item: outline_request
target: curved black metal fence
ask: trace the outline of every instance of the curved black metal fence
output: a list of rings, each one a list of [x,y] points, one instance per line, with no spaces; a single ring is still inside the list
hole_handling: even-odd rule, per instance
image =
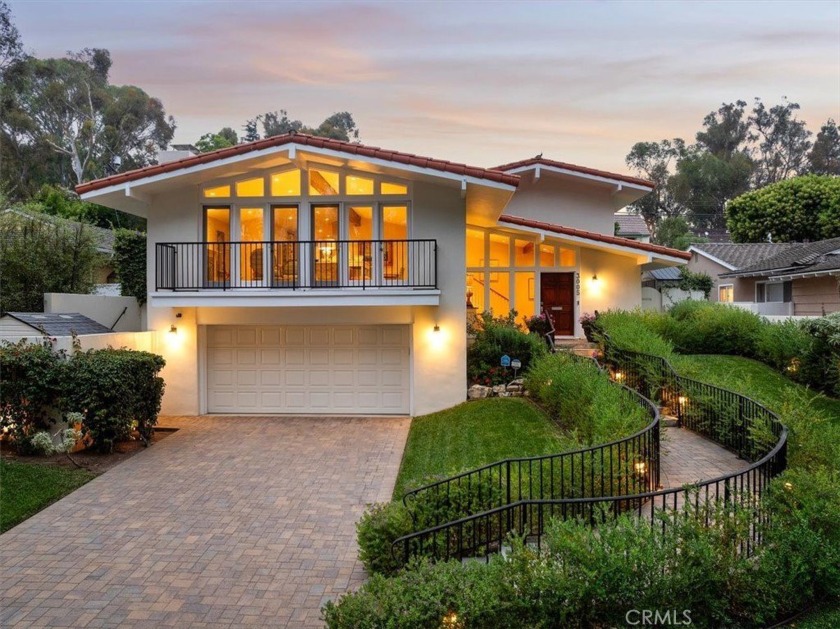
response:
[[[708,526],[720,515],[718,510],[746,509],[752,518],[749,534],[741,543],[742,551],[749,553],[761,540],[762,524],[769,517],[762,505],[763,494],[771,479],[786,468],[787,430],[775,414],[750,398],[725,389],[680,376],[667,361],[660,357],[608,347],[605,358],[614,379],[637,389],[646,401],[652,396],[673,409],[682,424],[734,452],[751,463],[747,469],[704,481],[692,486],[653,491],[654,487],[635,492],[632,485],[619,495],[581,496],[501,493],[497,503],[480,512],[462,511],[460,516],[400,538],[393,543],[393,552],[407,562],[412,556],[423,555],[438,559],[484,557],[501,551],[510,535],[518,535],[540,548],[547,521],[554,518],[580,520],[594,526],[630,512],[663,531],[686,511],[681,508],[687,504]],[[632,440],[655,427],[656,461],[644,461],[659,471],[659,414],[654,421],[640,433],[627,438]],[[460,478],[474,478],[478,469],[434,484],[448,489]],[[589,451],[615,446],[607,443]],[[586,457],[586,450],[570,454]],[[481,469],[496,469],[494,464]]]

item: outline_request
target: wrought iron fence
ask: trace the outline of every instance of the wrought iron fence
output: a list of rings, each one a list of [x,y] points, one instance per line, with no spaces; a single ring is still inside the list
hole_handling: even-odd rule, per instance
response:
[[[460,516],[402,537],[394,542],[392,551],[406,562],[414,555],[423,555],[438,559],[484,557],[501,551],[510,535],[519,535],[540,549],[546,523],[553,518],[579,520],[594,526],[630,512],[665,532],[670,524],[685,514],[686,505],[708,525],[712,524],[720,506],[727,513],[736,509],[743,509],[752,519],[748,535],[740,541],[742,551],[748,553],[761,542],[762,526],[769,516],[761,501],[769,481],[786,468],[787,430],[774,413],[746,396],[678,375],[667,361],[659,357],[607,347],[606,359],[614,379],[638,390],[648,404],[651,396],[665,405],[676,405],[679,422],[734,452],[751,463],[745,470],[702,481],[693,486],[654,491],[655,486],[638,491],[634,486],[612,485],[619,491],[597,495],[545,495],[542,484],[536,492],[502,492],[483,503],[467,503]],[[478,469],[415,491],[452,491],[452,483],[463,483],[465,479],[476,479]],[[654,421],[640,433],[627,438],[632,441],[655,426],[655,461],[645,460],[659,475],[659,413]],[[485,473],[498,469],[499,481],[513,477],[505,461],[480,468]],[[616,444],[606,444],[592,449],[567,454],[586,458],[589,454]],[[550,460],[564,455],[537,458]]]
[[[437,240],[348,240],[322,241],[240,241],[156,243],[155,290],[198,290],[340,288],[420,288],[433,289],[437,287]]]

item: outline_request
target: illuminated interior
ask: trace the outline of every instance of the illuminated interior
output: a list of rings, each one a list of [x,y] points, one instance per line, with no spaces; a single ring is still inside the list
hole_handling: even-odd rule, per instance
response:
[[[467,267],[484,267],[484,253],[485,237],[484,232],[468,228],[466,231],[466,261]]]
[[[520,267],[530,267],[535,266],[536,261],[535,258],[536,248],[533,242],[526,240],[515,239],[515,266]]]
[[[230,239],[230,207],[218,207],[216,208],[207,208],[205,212],[205,238],[207,242],[206,259],[206,280],[211,283],[224,282],[230,279],[230,246],[218,243],[228,243]]]
[[[284,243],[292,243],[298,240],[298,206],[274,206],[273,211],[273,221],[272,226],[274,282],[278,284],[292,284],[296,282],[298,274],[298,254],[297,245]]]
[[[388,280],[403,280],[407,278],[408,260],[407,242],[385,242],[383,249],[383,279]],[[408,229],[407,222],[408,208],[404,205],[382,205],[382,240],[405,241],[408,237]]]
[[[338,251],[336,242],[339,238],[339,205],[321,205],[313,207],[313,238],[316,242],[314,246],[314,281],[322,284],[338,282]]]
[[[264,237],[264,208],[242,208],[239,213],[240,219],[239,255],[240,265],[239,273],[240,279],[244,282],[260,281],[263,279],[264,257],[265,252],[263,243]]]
[[[309,194],[315,196],[334,196],[339,194],[339,181],[340,177],[338,173],[316,169],[309,169]]]
[[[407,185],[400,184],[389,182],[383,182],[381,185],[381,194],[386,195],[405,195],[408,193],[408,189]]]
[[[534,315],[536,310],[535,293],[535,273],[527,272],[518,272],[514,274],[514,300],[515,308],[521,317],[530,317]]]
[[[204,198],[225,198],[230,197],[231,193],[231,186],[227,185],[204,189]]]
[[[555,248],[553,245],[545,244],[540,244],[540,266],[547,267],[551,267],[555,266]]]
[[[489,306],[490,310],[498,315],[506,314],[513,308],[510,297],[510,273],[495,273],[491,272],[489,275],[489,282],[488,286],[489,292]]]
[[[263,197],[265,194],[265,182],[263,177],[256,178],[242,181],[236,183],[236,194],[240,197]]]
[[[510,267],[510,237],[501,234],[489,233],[489,262],[491,267]]]
[[[351,195],[374,195],[374,180],[370,178],[348,175],[345,180],[346,186],[346,194]]]
[[[271,183],[271,195],[276,197],[295,196],[300,196],[301,192],[301,173],[299,169],[273,174],[270,179]]]
[[[372,277],[372,269],[373,257],[372,246],[369,241],[373,240],[373,206],[350,206],[348,210],[348,238],[351,242],[348,248],[348,280],[353,281],[365,280],[369,281]]]

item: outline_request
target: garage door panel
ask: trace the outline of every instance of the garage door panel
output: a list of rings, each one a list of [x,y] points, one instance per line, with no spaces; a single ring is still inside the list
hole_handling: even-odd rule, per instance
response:
[[[234,413],[318,413],[341,414],[407,413],[409,405],[409,334],[407,326],[211,326],[207,332],[207,360],[208,408],[209,412]]]

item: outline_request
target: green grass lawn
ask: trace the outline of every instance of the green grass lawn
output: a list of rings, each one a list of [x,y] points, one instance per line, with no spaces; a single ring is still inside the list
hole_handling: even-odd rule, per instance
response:
[[[0,532],[4,532],[92,479],[95,475],[85,470],[65,468],[40,464],[0,460]]]
[[[797,392],[803,392],[810,397],[814,408],[840,426],[840,400],[822,395],[794,382],[760,362],[737,356],[709,355],[676,355],[672,362],[679,373],[688,377],[733,390],[748,396],[778,412],[786,398]]]
[[[450,409],[413,419],[394,493],[394,499],[401,499],[405,490],[418,486],[422,480],[433,475],[451,475],[506,458],[533,456],[560,452],[575,446],[568,438],[564,438],[556,424],[531,403],[520,398],[495,398],[465,403]]]

